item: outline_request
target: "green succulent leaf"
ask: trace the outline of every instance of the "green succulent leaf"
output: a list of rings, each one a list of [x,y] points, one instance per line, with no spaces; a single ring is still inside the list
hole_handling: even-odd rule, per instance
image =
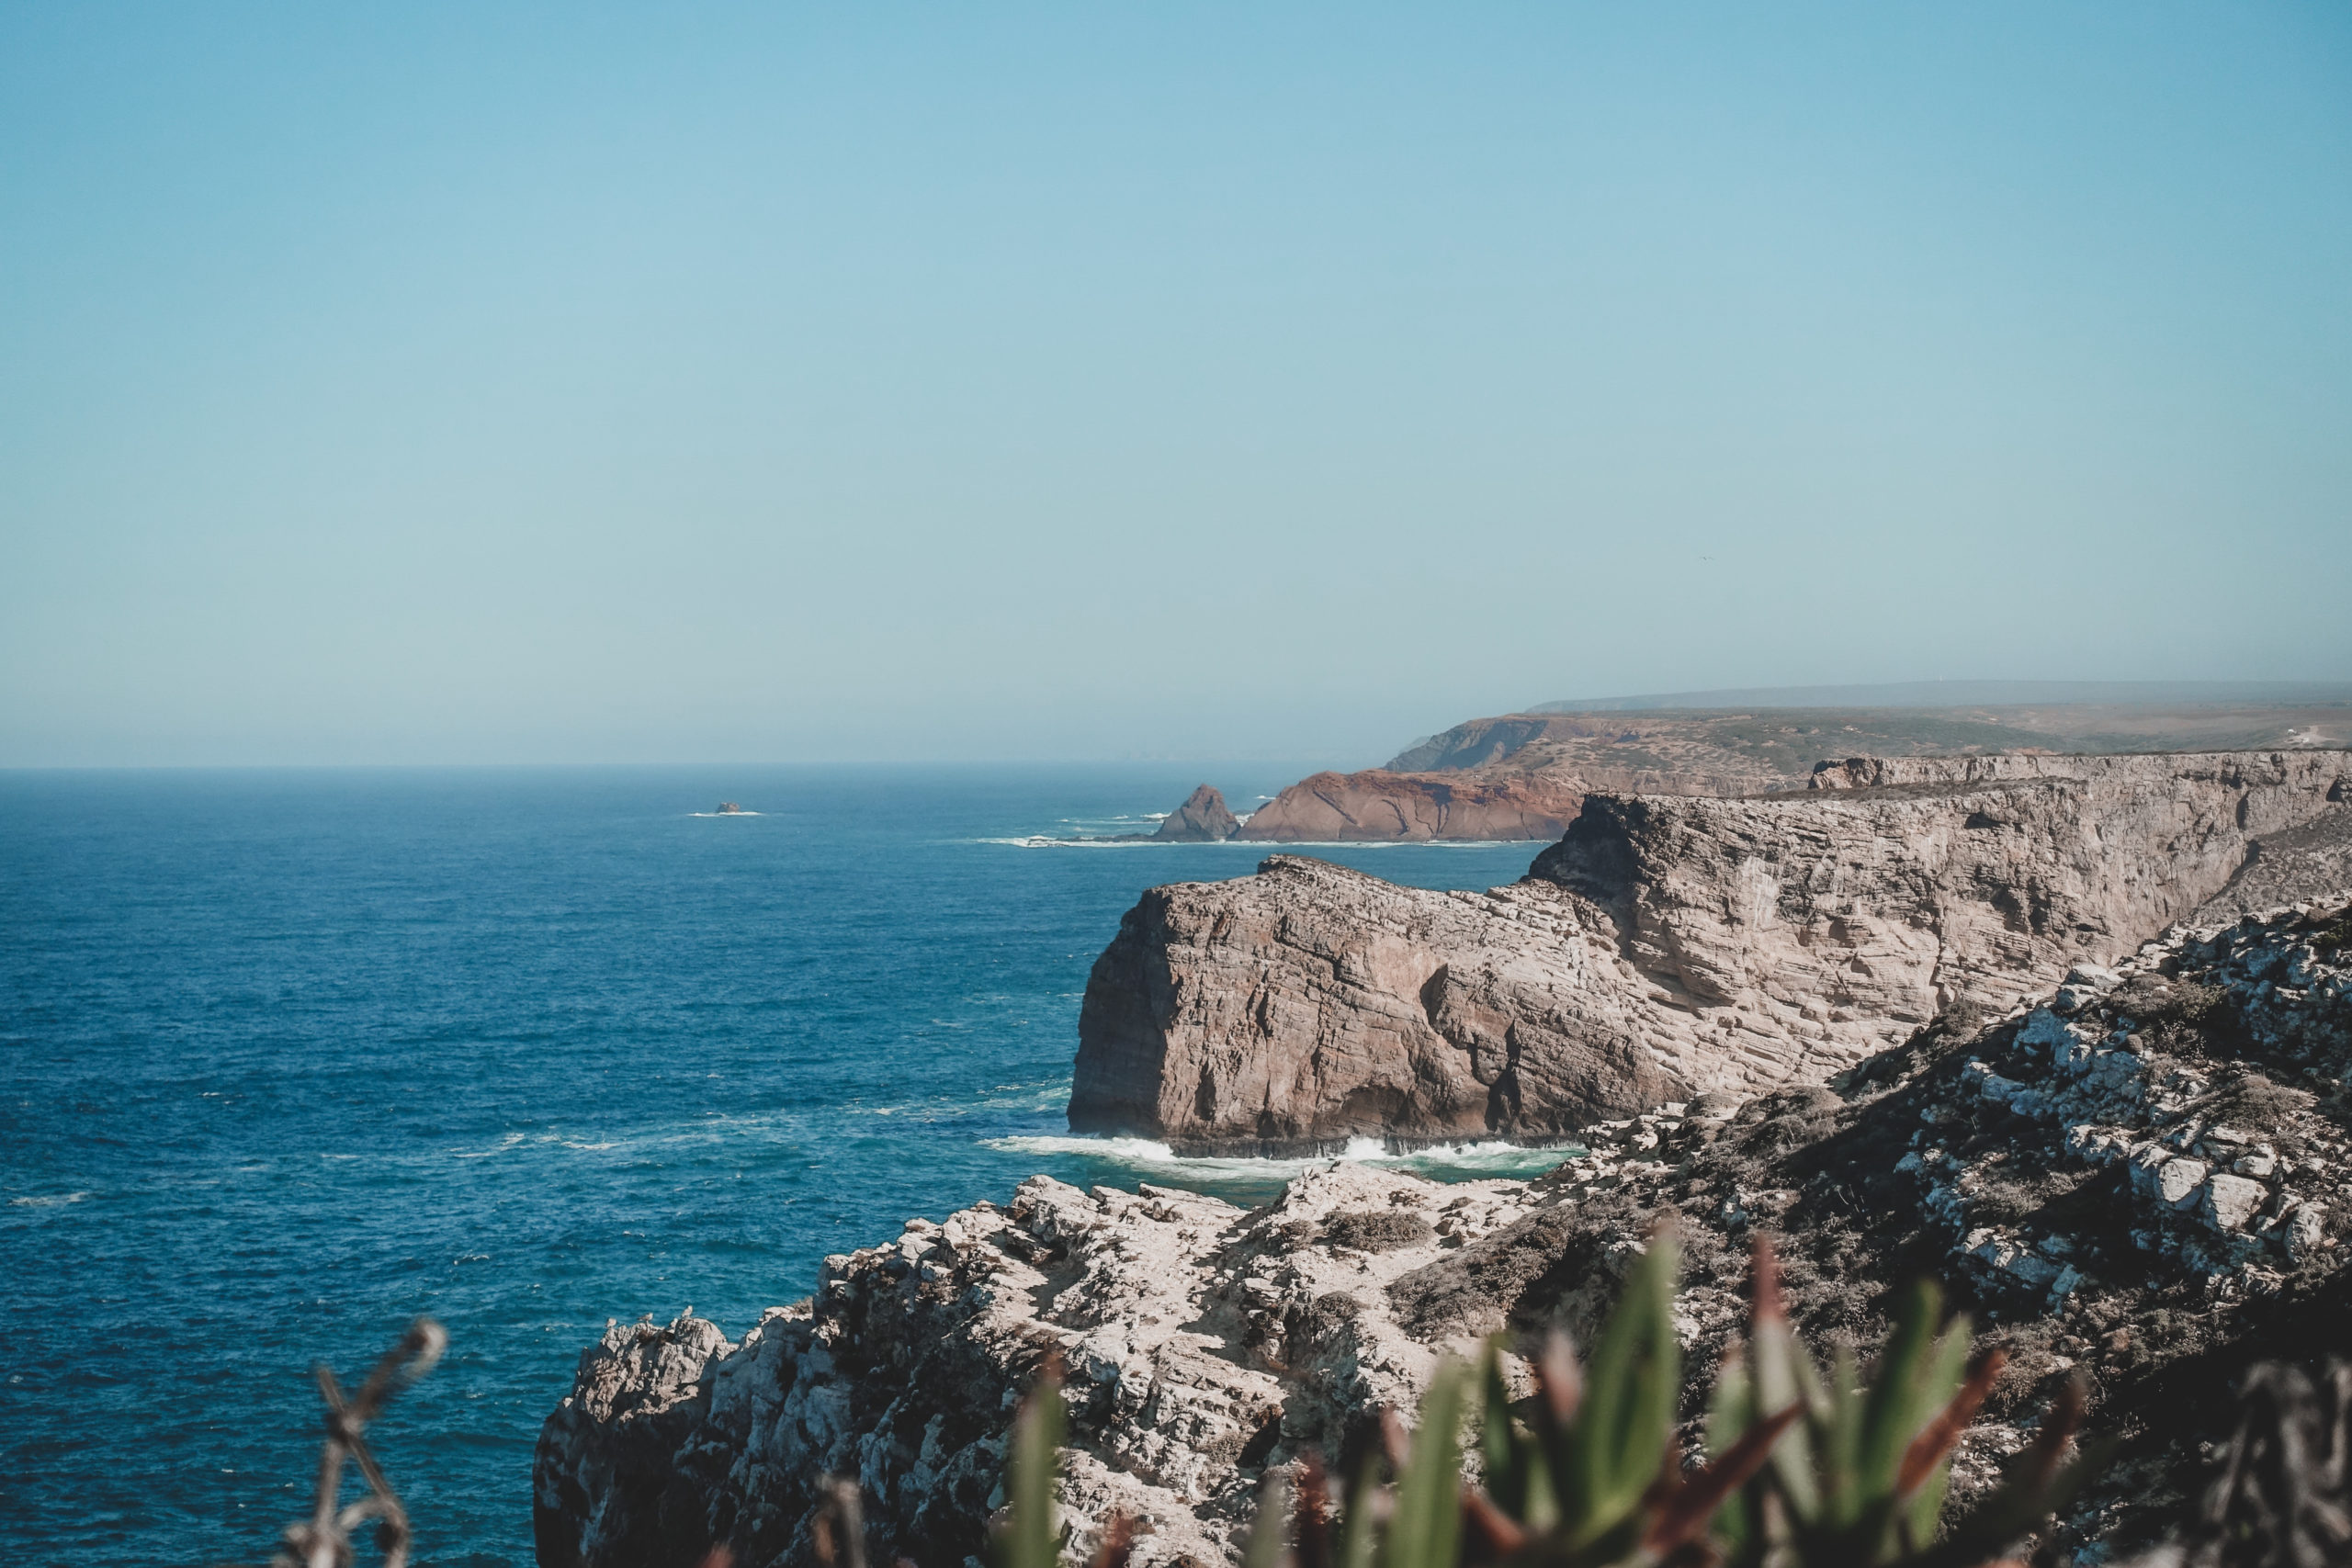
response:
[[[1468,1367],[1450,1359],[1439,1366],[1423,1400],[1420,1423],[1413,1435],[1409,1457],[1398,1483],[1396,1499],[1382,1556],[1382,1568],[1453,1568],[1459,1555],[1461,1463],[1460,1429]]]
[[[1532,1444],[1521,1438],[1516,1429],[1501,1360],[1500,1341],[1497,1338],[1488,1340],[1480,1358],[1479,1371],[1483,1398],[1480,1446],[1487,1494],[1503,1513],[1518,1520],[1527,1518],[1530,1479],[1534,1471]]]
[[[1674,1284],[1679,1264],[1679,1248],[1671,1236],[1660,1234],[1636,1266],[1589,1359],[1584,1396],[1569,1436],[1566,1475],[1561,1477],[1566,1529],[1573,1547],[1595,1541],[1623,1521],[1657,1475],[1672,1434],[1680,1379],[1680,1351],[1672,1323]]]

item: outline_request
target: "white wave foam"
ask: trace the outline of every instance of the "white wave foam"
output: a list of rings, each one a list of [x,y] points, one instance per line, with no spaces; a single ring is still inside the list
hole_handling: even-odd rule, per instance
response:
[[[526,1141],[526,1134],[513,1133],[506,1135],[496,1147],[477,1151],[450,1151],[456,1158],[468,1159],[487,1158],[511,1150]]]
[[[1040,1154],[1080,1154],[1140,1161],[1169,1162],[1176,1158],[1170,1145],[1131,1136],[1104,1137],[1070,1134],[1067,1135],[1012,1135],[979,1140],[981,1145],[1007,1152]]]
[[[1167,848],[1167,841],[1138,838],[1122,839],[1104,837],[1059,838],[1043,835],[1031,835],[1023,837],[984,838],[969,841],[1027,848],[1091,848],[1114,849]]]
[[[1488,850],[1541,845],[1551,840],[1166,840],[1146,838],[1027,836],[987,837],[965,841],[1027,848],[1105,848],[1109,849],[1227,848],[1268,854],[1316,850]]]
[[[757,811],[748,810],[740,810],[729,812],[695,812],[688,813],[688,817],[708,818],[712,818],[759,817],[765,814]]]
[[[1369,1165],[1431,1177],[1451,1173],[1464,1177],[1522,1178],[1550,1169],[1577,1150],[1574,1145],[1538,1146],[1498,1141],[1436,1145],[1402,1152],[1392,1151],[1380,1140],[1364,1136],[1350,1140],[1340,1155],[1306,1157],[1180,1156],[1165,1143],[1137,1137],[1045,1134],[979,1139],[982,1146],[1015,1154],[1086,1156],[1147,1170],[1165,1172],[1181,1179],[1284,1179],[1333,1161]]]
[[[46,1207],[74,1203],[84,1201],[91,1195],[86,1190],[62,1194],[30,1196],[14,1198],[9,1201],[10,1206]]]

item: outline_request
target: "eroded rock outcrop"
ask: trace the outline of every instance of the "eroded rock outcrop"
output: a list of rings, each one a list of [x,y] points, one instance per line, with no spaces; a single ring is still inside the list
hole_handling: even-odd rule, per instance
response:
[[[1250,878],[1151,889],[1128,914],[1089,978],[1070,1111],[1073,1129],[1146,1134],[1194,1148],[1306,1148],[1364,1133],[1425,1140],[1470,1134],[1546,1135],[1710,1090],[1744,1092],[1822,1079],[1950,1008],[2002,1009],[2081,962],[2109,962],[2225,891],[2258,840],[2315,823],[2346,796],[2352,753],[2301,751],[2163,756],[1855,760],[1821,770],[1808,790],[1752,798],[1594,795],[1520,885],[1476,894],[1415,891],[1311,861],[1276,856]]]
[[[1436,1183],[1351,1165],[1306,1174],[1272,1206],[1251,1212],[1173,1189],[1081,1191],[1041,1176],[1023,1184],[1008,1210],[982,1202],[938,1224],[915,1220],[897,1242],[828,1259],[812,1300],[771,1310],[739,1345],[699,1318],[613,1325],[582,1357],[573,1393],[545,1424],[533,1469],[538,1558],[544,1568],[693,1568],[715,1542],[729,1544],[741,1568],[810,1561],[810,1517],[825,1474],[856,1478],[865,1495],[870,1560],[950,1568],[984,1559],[1013,1406],[1048,1354],[1066,1364],[1071,1427],[1058,1501],[1080,1556],[1114,1510],[1145,1524],[1135,1563],[1208,1565],[1237,1559],[1260,1474],[1309,1445],[1338,1456],[1380,1405],[1411,1406],[1442,1344],[1400,1330],[1385,1292],[1392,1283],[1524,1214],[1521,1182]]]
[[[1227,806],[1220,791],[1204,783],[1192,793],[1179,808],[1164,818],[1150,838],[1159,841],[1207,842],[1221,841],[1233,836],[1241,825]]]
[[[1799,781],[1758,778],[1739,780],[1627,773],[1592,777],[1546,773],[1491,777],[1370,770],[1351,773],[1319,773],[1292,785],[1257,810],[1234,836],[1246,841],[1295,842],[1544,840],[1556,838],[1575,818],[1588,792],[1597,789],[1647,789],[1655,792],[1731,794]]]
[[[2343,1353],[2352,1337],[2352,907],[2305,908],[2177,932],[1985,1023],[1949,1013],[1825,1085],[1677,1102],[1588,1130],[1589,1149],[1541,1179],[1442,1185],[1348,1164],[1310,1170],[1272,1204],[1251,1212],[1167,1189],[1084,1193],[1040,1177],[1004,1211],[986,1203],[827,1263],[813,1300],[772,1311],[737,1345],[702,1319],[610,1326],[542,1434],[533,1474],[543,1568],[690,1565],[721,1541],[743,1568],[808,1562],[813,1489],[825,1472],[855,1479],[865,1497],[871,1558],[952,1568],[980,1553],[1017,1392],[1048,1353],[1069,1368],[1072,1427],[1060,1493],[1068,1561],[1081,1561],[1113,1509],[1144,1521],[1137,1563],[1233,1562],[1259,1480],[1309,1450],[1345,1454],[1379,1404],[1410,1405],[1440,1353],[1496,1331],[1521,1348],[1555,1323],[1588,1342],[1650,1228],[1672,1222],[1687,1258],[1677,1323],[1691,1364],[1685,1414],[1701,1410],[1720,1346],[1741,1320],[1752,1238],[1778,1235],[1792,1314],[1816,1346],[1878,1343],[1898,1286],[1937,1273],[2011,1359],[1954,1471],[1963,1499],[2024,1444],[2062,1379],[2087,1379],[2093,1427],[2127,1439],[2118,1469],[2062,1523],[2053,1561],[2091,1562],[2169,1524],[2201,1475],[2200,1444],[2227,1435],[2229,1382],[2251,1359]]]
[[[1950,1015],[1826,1085],[1691,1103],[1591,1130],[1589,1149],[1534,1184],[1524,1218],[1399,1280],[1389,1295],[1406,1330],[1423,1337],[1529,1328],[1559,1315],[1586,1320],[1614,1295],[1633,1236],[1669,1216],[1685,1244],[1686,1291],[1679,1305],[1698,1384],[1742,1310],[1749,1240],[1760,1230],[1779,1236],[1792,1317],[1815,1339],[1872,1345],[1885,1331],[1894,1288],[1921,1275],[1941,1278],[2011,1359],[1956,1473],[1957,1489],[1986,1484],[2066,1377],[2086,1380],[2093,1427],[2125,1441],[2119,1463],[2056,1532],[2054,1561],[2097,1562],[2175,1524],[2204,1475],[2199,1446],[2227,1437],[2233,1381],[2255,1359],[2283,1357],[2313,1365],[2352,1348],[2352,908],[2340,904],[2178,931],[2109,968],[2077,966],[2055,992],[1981,1027]]]

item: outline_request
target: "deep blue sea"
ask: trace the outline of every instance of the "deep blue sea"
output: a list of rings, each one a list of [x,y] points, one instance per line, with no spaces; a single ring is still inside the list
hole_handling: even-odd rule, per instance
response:
[[[1171,1162],[1149,1145],[1069,1139],[1062,1129],[1080,998],[1089,966],[1139,890],[1155,883],[1246,875],[1264,851],[1245,845],[1068,847],[1036,841],[1143,829],[1205,777],[1244,807],[1309,768],[1159,765],[1055,769],[552,769],[0,773],[0,1287],[9,1338],[0,1382],[0,1562],[261,1562],[309,1494],[319,1427],[312,1360],[353,1377],[419,1313],[447,1325],[450,1355],[375,1431],[429,1564],[529,1563],[529,1465],[536,1431],[606,1319],[695,1309],[739,1336],[765,1306],[807,1295],[823,1255],[876,1242],[1043,1171],[1081,1184],[1156,1180],[1257,1199],[1295,1169],[1271,1162]],[[1320,847],[1306,851],[1421,886],[1483,886],[1516,879],[1537,845]],[[1469,1152],[1419,1168],[1478,1174],[1543,1163],[1522,1153]],[[757,815],[703,816],[724,797]]]

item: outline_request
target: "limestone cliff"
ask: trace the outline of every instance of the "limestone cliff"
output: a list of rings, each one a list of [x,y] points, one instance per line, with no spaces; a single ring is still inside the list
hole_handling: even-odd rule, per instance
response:
[[[1809,790],[1753,798],[1594,795],[1520,885],[1481,894],[1416,891],[1314,862],[1275,856],[1252,878],[1151,889],[1127,915],[1089,978],[1069,1115],[1074,1130],[1148,1134],[1194,1149],[1310,1148],[1361,1134],[1426,1140],[1473,1134],[1545,1136],[1710,1089],[1743,1092],[1823,1079],[1948,1008],[2003,1008],[2080,962],[2110,962],[2224,891],[2260,838],[2316,821],[2346,795],[2352,755],[2337,750],[2161,756],[1856,760],[1822,770]]]
[[[2055,1532],[2055,1562],[2141,1540],[2175,1517],[2200,1476],[2199,1444],[2227,1437],[2229,1382],[2256,1356],[2313,1357],[2349,1350],[2352,1182],[2352,908],[2304,908],[2178,932],[2107,969],[2076,965],[2055,993],[1979,1025],[1949,1014],[1825,1086],[1677,1102],[1587,1129],[1588,1149],[1543,1179],[1442,1185],[1348,1164],[1309,1170],[1273,1204],[1250,1212],[1170,1189],[1080,1191],[1047,1179],[825,1264],[813,1299],[771,1310],[738,1342],[700,1318],[616,1324],[582,1354],[573,1391],[544,1426],[532,1471],[541,1568],[689,1568],[723,1543],[741,1568],[812,1562],[811,1516],[823,1475],[854,1480],[865,1501],[868,1560],[953,1568],[982,1556],[1015,1397],[1048,1354],[1068,1365],[1072,1421],[1059,1490],[1068,1562],[1083,1562],[1113,1510],[1140,1522],[1136,1568],[1234,1562],[1261,1478],[1312,1451],[1345,1456],[1381,1404],[1410,1406],[1440,1352],[1500,1330],[1521,1349],[1553,1323],[1589,1342],[1645,1232],[1672,1218],[1687,1257],[1677,1321],[1692,1371],[1685,1414],[1702,1410],[1718,1348],[1742,1317],[1748,1243],[1761,1231],[1779,1235],[1792,1314],[1817,1346],[1877,1344],[1899,1285],[1939,1274],[2011,1358],[1954,1470],[1964,1498],[2030,1440],[2033,1420],[2067,1377],[2086,1379],[2093,1428],[2125,1439],[2120,1463]]]

